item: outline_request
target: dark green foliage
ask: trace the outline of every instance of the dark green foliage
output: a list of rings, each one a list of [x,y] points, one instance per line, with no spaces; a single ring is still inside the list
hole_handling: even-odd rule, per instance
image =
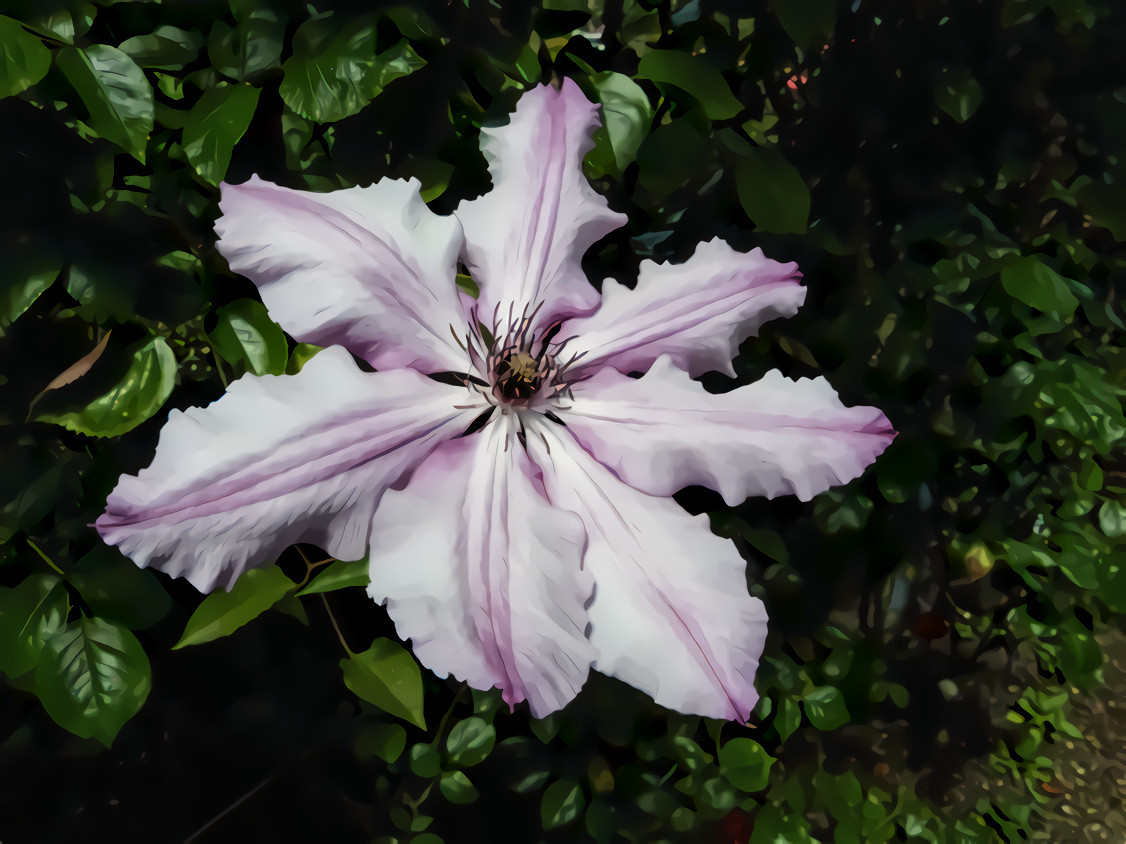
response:
[[[98,2],[14,0],[0,17],[0,156],[6,176],[0,235],[0,657],[6,687],[0,698],[0,836],[14,840],[209,840],[550,841],[990,841],[1123,840],[1120,706],[1126,686],[1126,484],[1122,286],[1126,264],[1126,8],[1109,0],[872,0],[429,2]],[[750,727],[670,714],[627,686],[595,674],[573,704],[544,720],[419,669],[382,610],[363,595],[367,562],[309,561],[301,548],[204,599],[182,582],[137,569],[90,529],[119,475],[147,466],[168,410],[210,403],[239,374],[296,372],[318,349],[286,339],[246,280],[231,274],[213,242],[219,182],[261,177],[315,191],[415,175],[440,214],[490,186],[477,133],[506,119],[523,88],[569,76],[603,109],[586,172],[630,224],[594,246],[583,262],[592,279],[632,279],[641,259],[681,261],[712,236],[801,265],[809,295],[797,318],[768,324],[735,361],[740,385],[775,367],[794,378],[824,373],[847,402],[885,409],[900,436],[863,478],[808,502],[754,499],[730,509],[706,489],[677,496],[738,546],[772,621]],[[77,378],[44,389],[89,354]]]

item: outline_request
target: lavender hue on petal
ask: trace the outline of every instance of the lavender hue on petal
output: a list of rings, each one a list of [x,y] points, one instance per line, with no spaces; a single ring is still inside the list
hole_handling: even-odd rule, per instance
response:
[[[339,559],[358,559],[365,554],[372,516],[384,490],[421,461],[439,442],[462,433],[475,411],[452,408],[465,399],[464,390],[438,383],[412,371],[363,373],[344,349],[334,346],[319,353],[296,376],[246,376],[231,384],[225,395],[207,407],[172,412],[162,432],[153,463],[136,476],[122,476],[95,525],[105,542],[116,545],[140,566],[154,566],[171,575],[184,577],[202,591],[232,584],[246,568],[273,562],[284,548],[298,542],[315,543]]]
[[[762,324],[774,318],[795,314],[806,295],[795,263],[783,264],[766,258],[760,249],[741,254],[719,239],[700,244],[692,257],[682,264],[658,264],[648,260],[641,263],[636,288],[632,290],[610,279],[604,282],[601,307],[592,314],[565,322],[559,337],[574,337],[566,353],[580,355],[575,371],[593,371],[607,363],[624,372],[645,371],[659,355],[668,354],[676,364],[694,377],[713,369],[734,375],[731,363],[741,342],[757,332]]]
[[[610,211],[604,198],[592,189],[581,171],[582,158],[592,145],[590,134],[598,124],[596,106],[587,100],[572,80],[564,80],[560,91],[543,84],[522,96],[508,125],[482,131],[482,151],[488,162],[494,188],[479,198],[461,203],[455,212],[465,231],[464,260],[480,287],[479,314],[488,322],[497,307],[502,318],[512,306],[518,315],[522,308],[544,303],[533,329],[547,324],[554,318],[589,312],[598,305],[598,292],[590,285],[581,267],[582,254],[595,242],[627,221],[625,215]]]
[[[576,512],[586,528],[587,548],[583,561],[596,580],[595,600],[588,611],[591,623],[590,641],[599,653],[593,667],[649,693],[658,704],[686,713],[746,721],[757,699],[753,681],[766,636],[767,620],[762,602],[748,595],[744,562],[731,543],[712,534],[705,516],[691,516],[671,499],[648,496],[623,483],[558,426],[537,422],[526,438],[532,458],[541,468],[548,496],[554,506]]]
[[[574,402],[566,416],[566,425],[579,442],[631,486],[653,495],[669,495],[689,485],[704,485],[719,491],[728,505],[737,505],[750,495],[775,496],[792,493],[805,502],[825,489],[858,478],[895,437],[886,415],[874,407],[845,407],[825,378],[790,380],[774,369],[758,381],[723,394],[711,394],[662,355],[642,379],[632,379],[608,367],[573,387]]]
[[[464,371],[468,360],[451,336],[450,325],[462,332],[467,318],[455,284],[457,256],[462,245],[462,230],[456,218],[434,215],[421,200],[418,180],[383,180],[371,186],[320,193],[292,190],[255,178],[241,185],[223,184],[220,206],[223,214],[216,222],[219,249],[234,270],[254,281],[271,316],[295,339],[322,346],[341,345],[379,369],[410,367],[423,372]]]
[[[442,444],[415,472],[404,490],[386,492],[372,523],[369,595],[386,605],[401,637],[412,639],[415,655],[438,676],[451,674],[477,688],[498,686],[509,706],[527,698],[534,717],[543,717],[565,705],[583,685],[595,652],[585,637],[586,607],[593,589],[593,579],[581,562],[585,535],[576,515],[554,507],[546,500],[534,467],[515,438],[513,417],[504,416],[476,435]]]

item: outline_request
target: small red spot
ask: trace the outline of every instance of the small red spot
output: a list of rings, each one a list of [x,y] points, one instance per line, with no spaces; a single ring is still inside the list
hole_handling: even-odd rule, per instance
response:
[[[720,835],[719,840],[720,844],[748,844],[754,828],[753,820],[747,813],[737,807],[727,814],[720,823],[719,828]]]

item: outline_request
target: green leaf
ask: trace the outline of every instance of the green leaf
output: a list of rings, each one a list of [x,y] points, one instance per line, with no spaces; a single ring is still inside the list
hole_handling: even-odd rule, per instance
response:
[[[778,731],[781,741],[785,742],[800,724],[801,718],[800,708],[793,698],[787,696],[782,699],[774,719],[775,726]]]
[[[86,48],[65,47],[57,53],[56,62],[79,94],[89,113],[89,125],[96,133],[134,155],[143,163],[148,136],[154,126],[154,108],[153,91],[143,72],[127,54],[116,48],[99,43]]]
[[[373,98],[392,82],[408,75],[423,67],[426,63],[415,51],[407,40],[404,39],[377,56],[372,69],[366,80],[370,97]]]
[[[425,730],[422,681],[418,664],[402,646],[388,638],[376,639],[367,651],[340,660],[346,686],[359,697],[391,714],[403,719]]]
[[[202,178],[216,185],[224,179],[235,146],[249,127],[259,98],[259,90],[246,84],[232,85],[225,84],[205,91],[190,112],[183,127],[183,150],[189,161]]]
[[[581,787],[576,783],[569,780],[558,780],[550,785],[544,792],[541,805],[541,821],[544,830],[554,829],[574,821],[582,812],[585,806],[585,800]]]
[[[81,559],[69,575],[70,582],[96,615],[122,624],[131,629],[144,629],[154,624],[166,615],[172,607],[172,600],[155,575],[149,570],[140,568],[122,555],[116,548],[100,544]]]
[[[288,593],[295,585],[276,565],[261,569],[252,569],[245,572],[237,579],[229,592],[221,589],[211,593],[204,599],[190,618],[180,639],[172,649],[204,643],[229,635],[263,613]]]
[[[257,375],[273,374],[278,375],[285,373],[289,353],[287,341],[281,328],[271,320],[265,306],[256,301],[244,298],[231,303],[217,310],[218,322],[208,336],[216,352],[239,372],[247,371]]]
[[[1078,299],[1071,291],[1066,281],[1035,256],[1026,256],[1018,259],[1007,265],[1001,272],[1001,284],[1009,295],[1059,320],[1065,319],[1073,315],[1078,304]]]
[[[285,19],[270,9],[258,7],[233,28],[220,21],[214,24],[208,38],[208,54],[214,68],[219,73],[240,82],[252,81],[260,74],[277,66],[282,52],[285,29]]]
[[[738,196],[747,215],[755,223],[757,231],[781,234],[804,234],[807,230],[811,194],[800,173],[776,151],[761,147],[756,147],[740,158],[735,173]]]
[[[328,592],[356,586],[366,587],[369,582],[369,562],[366,558],[356,561],[336,561],[327,565],[323,571],[316,575],[310,584],[298,592],[298,596]]]
[[[944,71],[935,85],[934,91],[936,104],[946,113],[959,123],[963,123],[973,115],[981,104],[983,96],[980,84],[970,74],[965,68],[952,68]]]
[[[645,91],[630,78],[622,74],[607,71],[591,74],[590,80],[602,108],[603,116],[602,124],[593,134],[594,145],[585,158],[595,171],[594,175],[611,174],[618,177],[636,159],[638,150],[650,131],[654,114]]]
[[[313,357],[322,350],[322,347],[306,343],[298,343],[291,353],[286,368],[286,374],[294,375],[301,371],[305,364]]]
[[[775,761],[758,743],[749,738],[739,737],[729,741],[720,748],[718,758],[721,774],[733,785],[746,792],[757,792],[763,790],[769,784],[770,770]]]
[[[375,67],[375,25],[367,18],[356,19],[342,28],[333,16],[312,19],[301,25],[293,37],[293,54],[283,65],[284,77],[280,86],[280,93],[286,105],[303,117],[318,122],[336,121],[357,113],[370,102],[373,92],[372,74]]]
[[[495,744],[496,736],[494,727],[479,717],[469,717],[454,726],[447,739],[446,746],[451,762],[458,767],[469,767],[483,762],[491,752]]]
[[[390,764],[394,763],[402,754],[406,745],[406,731],[398,724],[378,724],[358,735],[353,744],[353,750],[358,759],[364,759],[375,756]]]
[[[674,85],[687,93],[700,103],[708,117],[713,120],[721,120],[733,117],[742,111],[742,105],[732,94],[721,72],[705,58],[676,50],[651,50],[641,57],[638,68],[637,76],[661,83]]]
[[[27,578],[14,588],[0,588],[0,670],[13,679],[30,671],[38,662],[48,640],[64,628],[69,610],[69,602],[66,591],[58,577],[48,574],[38,574]]]
[[[770,7],[795,45],[806,51],[817,51],[822,47],[833,33],[836,23],[836,0],[771,0]]]
[[[197,31],[187,31],[171,25],[158,26],[151,34],[131,37],[119,45],[119,49],[131,57],[139,67],[166,70],[179,70],[196,59],[204,43],[204,37]]]
[[[0,268],[0,329],[5,328],[27,311],[39,296],[51,286],[57,278],[64,263],[58,255],[49,255],[36,251],[20,251],[9,255]]]
[[[480,794],[465,774],[459,770],[454,772],[446,772],[442,774],[439,785],[443,795],[453,804],[466,804],[474,802]]]
[[[30,33],[16,20],[0,15],[0,98],[11,96],[20,93],[41,80],[46,74],[50,66],[51,58],[50,50],[44,45],[41,39]]]
[[[1098,519],[1101,530],[1107,537],[1118,537],[1126,535],[1126,509],[1120,503],[1113,501],[1106,501],[1099,510]]]
[[[156,414],[170,395],[175,384],[177,369],[175,357],[164,338],[154,337],[145,342],[134,352],[131,364],[123,379],[115,387],[80,410],[55,413],[39,413],[34,417],[38,421],[57,423],[75,432],[98,437],[112,437],[126,433]]]
[[[411,771],[417,776],[425,778],[436,777],[441,769],[441,755],[435,747],[427,742],[413,745],[409,754]]]
[[[49,715],[59,724],[74,734],[84,738],[96,738],[108,747],[123,725],[141,708],[151,689],[151,673],[148,659],[135,637],[124,627],[102,619],[84,617],[55,634],[48,642],[35,673],[35,690]]]
[[[842,695],[838,688],[828,686],[822,686],[814,689],[803,697],[806,713],[813,726],[822,731],[829,731],[834,730],[848,722],[850,717]]]

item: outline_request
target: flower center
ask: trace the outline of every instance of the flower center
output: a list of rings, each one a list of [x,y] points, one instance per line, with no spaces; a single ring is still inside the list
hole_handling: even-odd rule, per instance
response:
[[[493,373],[495,389],[501,398],[511,401],[531,398],[540,387],[543,381],[539,362],[526,351],[516,350],[501,359]]]

